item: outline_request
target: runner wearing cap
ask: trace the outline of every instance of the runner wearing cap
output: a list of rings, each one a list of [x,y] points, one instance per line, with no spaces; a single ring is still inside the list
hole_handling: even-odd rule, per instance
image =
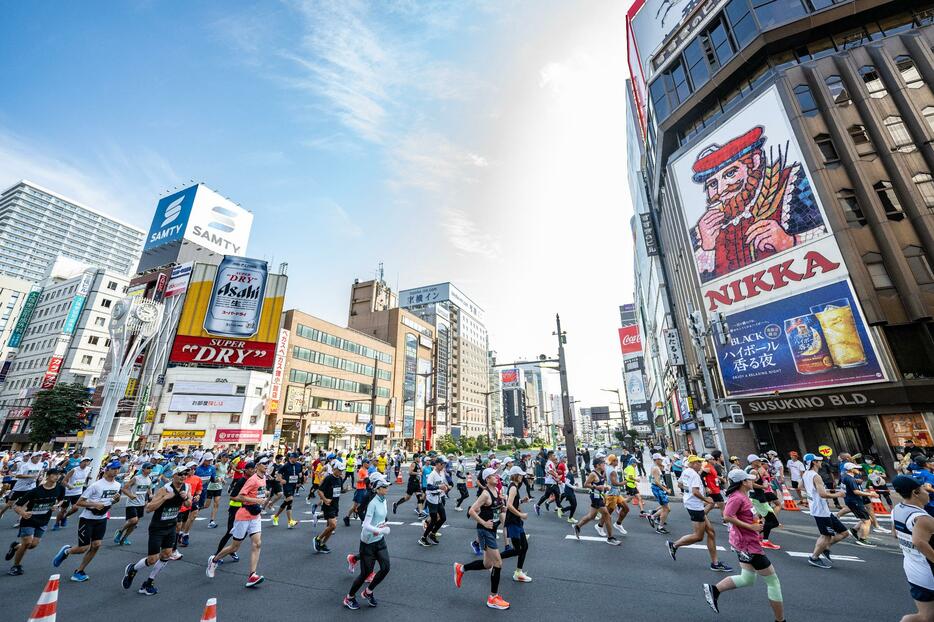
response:
[[[17,500],[27,492],[36,487],[38,479],[43,470],[42,457],[42,452],[33,452],[28,459],[21,462],[13,475],[14,479],[12,490],[7,499],[5,504],[0,510],[0,518],[9,509],[14,505]]]
[[[713,454],[709,453],[704,456],[705,461],[702,468],[701,476],[706,488],[707,493],[713,502],[706,510],[708,514],[715,509],[719,509],[722,515],[725,503],[724,497],[721,491],[722,474],[718,469],[718,464]]]
[[[560,503],[561,493],[557,485],[559,477],[557,471],[557,458],[554,452],[550,450],[547,452],[544,473],[544,493],[535,504],[534,509],[537,515],[541,516],[541,505],[546,502],[546,509],[553,498],[560,508]]]
[[[368,458],[363,458],[358,468],[356,480],[351,476],[351,481],[354,486],[354,493],[351,506],[344,518],[344,522],[345,526],[349,526],[351,516],[358,513],[358,517],[363,518],[359,514],[359,510],[364,501],[367,494],[368,482],[368,470],[370,462]]]
[[[125,514],[125,524],[115,532],[114,543],[120,545],[130,545],[129,535],[133,532],[145,512],[145,507],[149,497],[152,484],[151,476],[152,464],[143,462],[139,472],[126,478],[121,489],[121,494],[127,498]]]
[[[490,593],[487,600],[487,607],[501,610],[508,609],[510,605],[498,594],[502,563],[497,541],[497,530],[504,521],[504,501],[498,494],[498,476],[495,469],[487,467],[482,473],[482,479],[485,484],[477,499],[468,511],[469,516],[477,522],[477,538],[483,551],[483,559],[478,559],[466,564],[454,563],[454,578],[456,587],[461,588],[464,572],[490,569]]]
[[[620,542],[613,534],[612,519],[604,497],[611,487],[607,482],[605,458],[597,456],[593,460],[593,468],[587,476],[583,486],[590,491],[591,510],[577,523],[573,525],[574,534],[579,541],[582,527],[599,515],[598,522],[602,524],[605,531],[607,544],[619,546]]]
[[[205,574],[210,578],[214,578],[218,562],[228,554],[237,553],[245,537],[250,537],[251,543],[250,573],[245,586],[249,588],[255,587],[264,581],[264,577],[257,574],[261,545],[261,510],[267,496],[266,485],[267,480],[266,475],[270,458],[264,457],[255,464],[255,472],[243,485],[238,495],[233,499],[243,504],[236,513],[233,527],[230,534],[233,541],[215,555],[209,557]]]
[[[506,498],[504,526],[506,534],[511,544],[511,549],[501,555],[501,559],[517,557],[517,566],[512,579],[517,582],[531,582],[532,580],[523,570],[525,560],[528,550],[528,540],[524,528],[524,522],[528,516],[521,508],[521,504],[530,501],[529,497],[521,497],[520,489],[525,479],[526,473],[525,469],[520,466],[512,466],[507,473],[510,482]]]
[[[236,514],[242,506],[242,502],[237,499],[243,486],[255,472],[255,464],[252,462],[247,462],[242,466],[241,470],[245,477],[234,480],[231,484],[229,495],[228,517],[227,528],[225,533],[220,540],[216,549],[215,558],[219,564],[225,562],[224,558],[219,557],[219,554],[230,540]],[[229,554],[232,562],[239,562],[239,556],[234,552]]]
[[[469,496],[469,494],[466,483],[467,477],[467,472],[463,455],[459,455],[453,465],[453,478],[458,494],[454,509],[459,512],[463,511],[462,504]]]
[[[609,515],[612,518],[614,512],[619,509],[618,517],[616,523],[617,530],[623,535],[627,534],[626,530],[621,526],[629,511],[625,495],[623,494],[624,482],[619,460],[613,453],[606,457],[609,486],[609,490],[605,497],[606,508]],[[600,526],[599,521],[594,524],[597,531],[602,537],[607,537],[606,531]]]
[[[390,560],[385,538],[390,532],[390,527],[386,524],[387,512],[386,496],[390,484],[385,477],[377,472],[369,479],[375,494],[367,503],[362,522],[358,555],[349,555],[348,560],[351,569],[360,563],[360,574],[356,577],[343,601],[344,607],[355,610],[361,607],[354,596],[364,583],[369,583],[363,594],[370,607],[376,607],[378,604],[373,593],[376,588],[390,572]],[[373,574],[374,569],[378,563],[379,571]]]
[[[443,500],[450,488],[443,473],[445,465],[445,458],[439,457],[434,460],[433,470],[428,474],[426,486],[426,498],[429,517],[425,524],[425,528],[422,536],[417,542],[424,547],[440,544],[438,534],[446,519],[446,515],[444,507]]]
[[[24,494],[17,499],[13,507],[14,511],[20,518],[18,536],[19,540],[12,543],[5,557],[7,561],[13,559],[13,565],[8,573],[12,576],[18,576],[23,574],[22,561],[26,552],[38,546],[51,518],[53,508],[63,501],[65,490],[59,483],[61,471],[55,468],[51,468],[46,473],[42,483]]]
[[[802,477],[806,469],[804,464],[799,458],[799,453],[793,450],[788,452],[789,457],[785,465],[789,474],[792,490],[797,498],[798,503],[807,508],[807,501],[803,494],[803,486]]]
[[[182,467],[187,473],[185,480],[192,497],[183,504],[178,515],[178,526],[177,543],[173,555],[173,560],[181,559],[182,555],[177,551],[177,547],[188,547],[190,542],[189,532],[199,512],[198,504],[203,488],[203,483],[201,478],[194,473],[199,464],[194,461],[189,461]]]
[[[756,477],[753,481],[750,495],[751,501],[757,513],[763,520],[763,527],[761,532],[762,542],[762,547],[766,549],[779,550],[781,547],[770,540],[771,531],[780,524],[774,512],[774,508],[769,502],[769,496],[771,488],[764,478],[767,470],[761,457],[751,453],[747,458],[749,464],[745,470]]]
[[[822,456],[809,453],[804,456],[804,461],[807,469],[803,476],[804,487],[810,501],[810,512],[816,522],[819,534],[812,555],[807,559],[810,565],[824,569],[832,568],[832,562],[830,551],[832,545],[846,538],[850,533],[837,516],[831,513],[826,500],[843,498],[845,493],[837,491],[827,491],[818,471],[823,460]]]
[[[693,533],[683,536],[675,542],[666,541],[670,556],[674,562],[679,547],[697,543],[703,541],[706,535],[707,547],[711,562],[709,568],[714,571],[728,572],[733,569],[718,559],[715,530],[708,519],[705,509],[713,501],[708,497],[704,495],[704,489],[700,474],[703,460],[695,455],[690,455],[685,459],[686,465],[678,482],[683,492],[683,504],[688,513],[693,526]]]
[[[871,524],[871,517],[864,500],[871,499],[872,495],[862,489],[860,483],[855,476],[863,473],[860,466],[852,462],[848,462],[843,465],[843,474],[840,480],[844,487],[844,502],[858,522],[856,527],[850,528],[850,532],[854,537],[855,544],[866,547],[876,546],[868,540]]]
[[[317,492],[322,509],[323,515],[327,525],[320,535],[312,539],[314,552],[327,554],[331,552],[326,543],[337,528],[337,518],[339,514],[339,504],[342,488],[342,479],[340,470],[336,459],[328,466],[328,472],[322,481]]]
[[[922,483],[908,475],[899,475],[893,479],[892,486],[903,500],[892,509],[892,518],[897,539],[903,555],[903,569],[909,585],[909,590],[917,608],[917,613],[904,616],[901,622],[926,622],[934,619],[934,548],[934,519],[923,508],[929,501],[929,495]]]
[[[278,478],[282,483],[283,501],[273,518],[273,524],[277,526],[279,515],[284,511],[286,512],[288,529],[293,529],[299,522],[293,519],[292,511],[295,493],[299,486],[303,484],[303,468],[301,464],[298,460],[299,456],[298,452],[293,452],[288,455],[287,462],[278,468]]]
[[[731,547],[736,551],[741,569],[740,575],[725,578],[715,585],[711,584],[703,584],[706,601],[714,611],[719,612],[718,599],[723,592],[753,585],[761,575],[767,587],[767,594],[776,622],[784,622],[783,600],[779,579],[769,560],[764,554],[759,535],[762,529],[753,512],[753,505],[748,496],[758,476],[736,468],[728,474],[729,485],[726,492],[727,501],[723,511],[724,520],[731,525],[729,540]]]
[[[72,582],[86,582],[89,578],[85,571],[100,547],[107,530],[108,513],[112,505],[119,501],[121,485],[115,478],[121,466],[118,460],[105,465],[102,477],[87,487],[78,500],[76,506],[82,508],[78,525],[78,546],[63,545],[52,561],[54,567],[59,567],[70,554],[84,553],[82,561],[71,577]]]
[[[656,532],[662,534],[670,534],[666,526],[667,522],[667,518],[670,512],[669,503],[669,497],[671,490],[665,482],[663,465],[664,457],[659,453],[652,454],[653,466],[651,470],[651,490],[656,501],[660,505],[648,517],[649,522]]]
[[[90,457],[85,456],[80,459],[79,464],[68,472],[61,481],[65,489],[65,500],[61,505],[57,515],[56,522],[53,526],[52,530],[57,532],[58,529],[67,525],[67,518],[79,510],[76,504],[82,493],[86,487],[90,476],[90,465],[91,461]]]
[[[392,514],[396,514],[399,506],[407,501],[414,495],[417,501],[417,505],[416,514],[420,514],[419,510],[421,507],[424,497],[421,491],[421,473],[422,469],[417,457],[413,457],[411,464],[409,466],[406,493],[403,497],[392,503]]]
[[[268,489],[269,487],[267,500],[263,507],[263,513],[268,512],[271,507],[283,496],[283,480],[278,472],[283,465],[283,456],[277,453],[269,467],[267,481]],[[278,526],[278,512],[273,516],[272,527]]]
[[[625,485],[625,501],[636,504],[639,508],[639,516],[643,517],[647,516],[643,500],[641,494],[638,489],[638,471],[636,467],[637,463],[639,462],[635,456],[630,456],[625,459],[625,464],[621,463],[623,476]],[[617,520],[617,525],[621,525],[622,517]]]

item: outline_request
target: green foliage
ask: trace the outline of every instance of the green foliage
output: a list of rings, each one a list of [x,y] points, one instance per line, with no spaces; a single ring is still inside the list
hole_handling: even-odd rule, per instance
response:
[[[454,453],[460,449],[460,446],[456,440],[450,434],[446,434],[435,438],[435,447],[440,451],[444,453]]]
[[[625,438],[626,438],[622,431],[618,430],[617,430],[613,432],[613,434],[617,441],[622,442],[620,443],[624,442]]]
[[[58,384],[51,388],[38,392],[35,397],[30,417],[30,442],[37,444],[47,443],[57,436],[71,435],[82,427],[79,419],[90,404],[88,390],[81,384]]]

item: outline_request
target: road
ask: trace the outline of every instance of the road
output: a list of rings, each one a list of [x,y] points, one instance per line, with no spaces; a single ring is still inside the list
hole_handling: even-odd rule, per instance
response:
[[[442,530],[442,545],[425,549],[415,542],[421,534],[409,500],[394,517],[388,541],[393,570],[377,591],[381,616],[396,615],[407,620],[473,620],[489,615],[545,620],[592,614],[636,620],[671,620],[674,614],[696,622],[708,620],[770,620],[764,584],[723,595],[719,617],[703,601],[701,583],[718,581],[725,575],[707,570],[707,550],[683,549],[674,563],[667,554],[664,538],[651,531],[645,521],[631,514],[625,524],[629,532],[620,548],[606,545],[588,524],[583,533],[594,538],[576,541],[569,526],[552,514],[529,517],[530,551],[524,568],[534,581],[526,585],[511,581],[516,559],[506,560],[500,592],[513,606],[509,612],[491,612],[484,606],[490,583],[486,572],[467,573],[459,591],[452,582],[452,562],[475,559],[468,546],[475,530],[465,513],[449,512],[449,524]],[[142,572],[130,592],[121,588],[122,567],[145,554],[146,530],[138,531],[131,546],[112,545],[112,534],[122,521],[111,519],[104,546],[87,570],[91,580],[81,585],[67,581],[79,560],[70,557],[57,572],[49,561],[62,544],[74,543],[76,520],[59,532],[48,532],[40,547],[25,556],[23,577],[0,576],[0,597],[8,620],[26,620],[50,573],[62,573],[58,609],[60,622],[101,618],[128,620],[199,620],[206,598],[218,598],[218,622],[236,619],[302,619],[323,614],[333,620],[372,615],[364,602],[362,611],[350,612],[340,606],[352,578],[345,563],[346,553],[358,550],[359,522],[340,528],[330,541],[332,555],[315,555],[311,549],[312,526],[310,508],[302,501],[295,504],[302,523],[292,531],[264,522],[262,557],[259,570],[267,580],[256,589],[244,589],[247,561],[221,566],[213,580],[204,575],[204,565],[223,531],[208,528],[205,519],[197,522],[183,560],[170,563],[156,580],[160,593],[150,598],[135,592],[144,577]],[[842,543],[834,548],[839,560],[831,571],[809,567],[804,557],[814,544],[814,521],[804,513],[782,513],[785,528],[772,536],[785,549],[768,554],[780,575],[788,619],[830,622],[858,619],[891,620],[914,609],[902,573],[900,555],[892,543],[872,550]],[[675,537],[691,528],[681,503],[673,503],[669,527]],[[0,522],[0,533],[14,539],[13,518],[9,512]],[[728,549],[726,528],[716,522],[718,545]],[[721,553],[724,562],[736,567],[735,554],[727,550]],[[395,485],[388,496],[392,501],[404,491]],[[586,507],[586,497],[578,495],[580,510]]]

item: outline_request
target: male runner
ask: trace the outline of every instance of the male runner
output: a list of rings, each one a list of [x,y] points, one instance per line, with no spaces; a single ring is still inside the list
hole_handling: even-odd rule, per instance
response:
[[[648,518],[650,524],[658,534],[670,534],[666,527],[667,519],[670,512],[669,503],[669,495],[673,493],[666,483],[664,476],[664,459],[662,455],[658,453],[652,454],[653,466],[651,472],[651,490],[656,501],[659,505]]]
[[[417,457],[413,457],[412,462],[409,467],[406,495],[392,503],[392,508],[393,514],[396,514],[399,506],[408,500],[414,495],[416,498],[419,509],[422,505],[424,497],[421,491],[421,472],[422,468],[420,465]],[[415,513],[420,514],[418,508]]]
[[[791,450],[786,465],[790,478],[792,490],[797,498],[798,503],[807,508],[807,501],[803,494],[803,486],[802,477],[806,469],[804,464],[800,459],[797,451]]]
[[[934,540],[934,519],[923,509],[929,500],[928,494],[921,482],[907,475],[899,475],[892,480],[893,489],[904,499],[892,509],[892,518],[897,539],[904,557],[903,568],[918,613],[901,617],[901,622],[927,622],[934,619],[934,551],[932,544]]]
[[[466,483],[467,473],[463,455],[458,456],[453,468],[453,477],[458,493],[458,498],[455,503],[455,511],[463,511],[462,505],[463,501],[467,499],[469,495]]]
[[[646,516],[645,506],[638,488],[638,473],[636,466],[638,459],[634,456],[630,456],[622,471],[625,483],[625,492],[626,502],[635,503],[639,508],[640,517]],[[619,520],[617,524],[622,523]]]
[[[564,512],[568,514],[567,522],[572,525],[577,523],[577,519],[573,518],[577,508],[577,501],[574,486],[573,473],[572,468],[568,466],[566,455],[562,454],[557,467],[558,477],[559,477],[558,484],[561,494],[558,510],[558,515],[563,516]],[[566,508],[563,504],[566,500],[568,504]]]
[[[62,527],[67,526],[67,518],[79,510],[76,504],[87,484],[90,474],[90,466],[91,459],[85,456],[81,458],[79,464],[65,475],[62,481],[65,489],[65,500],[61,505],[57,515],[56,522],[53,526],[52,531],[56,531]]]
[[[561,493],[558,488],[557,483],[558,479],[557,466],[557,459],[554,451],[549,450],[546,455],[544,478],[545,491],[536,503],[534,507],[537,516],[541,516],[541,507],[542,503],[549,503],[553,499],[560,507],[560,501]]]
[[[446,519],[446,515],[443,503],[443,498],[450,489],[444,474],[445,460],[442,456],[434,460],[434,467],[427,477],[426,494],[427,506],[430,518],[426,523],[423,535],[417,542],[424,547],[440,544],[438,533]]]
[[[708,494],[713,503],[706,510],[708,514],[714,509],[720,510],[722,516],[725,500],[722,493],[721,484],[721,478],[723,474],[720,470],[721,466],[713,454],[705,454],[706,461],[702,468],[701,475]],[[717,450],[718,454],[723,455]]]
[[[211,507],[211,514],[208,528],[217,528],[216,518],[220,505],[222,491],[227,478],[229,468],[229,464],[227,455],[223,453],[218,456],[214,465],[215,471],[215,477],[208,482],[205,495],[206,501]]]
[[[813,566],[824,569],[832,568],[832,560],[830,554],[830,549],[832,545],[848,537],[850,533],[837,516],[831,513],[826,499],[838,499],[844,497],[844,493],[840,491],[831,492],[825,489],[823,480],[818,472],[823,460],[822,456],[809,453],[804,456],[804,461],[807,469],[803,476],[805,490],[810,500],[810,511],[816,522],[819,534],[812,554],[808,559],[808,563]]]
[[[38,547],[50,520],[54,506],[63,501],[65,490],[59,483],[61,471],[55,468],[51,468],[46,472],[44,480],[41,484],[28,491],[17,499],[13,507],[14,512],[20,516],[18,536],[19,541],[12,543],[5,557],[7,561],[13,559],[13,565],[8,573],[11,576],[18,576],[23,574],[22,561],[26,551]]]
[[[711,560],[709,568],[714,571],[725,572],[733,571],[730,567],[718,560],[715,531],[708,519],[704,508],[713,501],[705,495],[700,473],[703,460],[694,454],[686,458],[687,467],[683,469],[679,484],[683,492],[683,504],[688,513],[693,526],[693,533],[683,536],[675,542],[666,541],[671,559],[675,561],[678,547],[684,546],[702,541],[706,535],[708,552]]]
[[[359,515],[359,510],[364,501],[367,491],[369,459],[364,457],[359,465],[356,480],[351,479],[355,488],[351,506],[343,520],[345,526],[350,526],[350,519],[355,513]]]
[[[152,482],[151,478],[152,464],[148,463],[143,463],[139,474],[130,475],[126,477],[120,493],[127,498],[125,514],[126,521],[122,527],[115,532],[114,543],[120,545],[130,545],[129,535],[133,532],[145,512],[145,506],[149,498]]]
[[[845,490],[844,503],[850,510],[858,522],[856,527],[850,529],[856,544],[865,547],[873,547],[876,546],[867,539],[870,531],[871,517],[865,505],[866,500],[871,499],[872,495],[862,489],[860,484],[855,476],[862,473],[861,467],[853,462],[849,462],[844,464],[841,480]]]
[[[182,467],[186,472],[185,482],[189,488],[191,499],[181,506],[178,516],[179,527],[177,537],[177,545],[173,555],[173,560],[181,559],[181,555],[177,550],[178,546],[189,547],[189,532],[200,510],[199,502],[202,498],[203,484],[201,478],[194,473],[198,464],[192,460]]]
[[[299,456],[298,452],[293,452],[288,455],[287,462],[278,468],[278,480],[282,482],[282,488],[284,499],[277,512],[273,517],[273,525],[278,525],[278,517],[285,510],[288,523],[288,529],[292,529],[299,523],[293,517],[292,513],[294,496],[297,489],[303,482],[303,468],[301,464],[298,460]]]
[[[27,492],[36,487],[38,479],[44,469],[41,460],[42,456],[42,452],[33,452],[28,460],[21,462],[13,475],[14,479],[12,490],[7,499],[5,504],[0,510],[0,518],[9,509],[14,505],[17,500]]]
[[[76,506],[82,508],[78,525],[78,546],[65,545],[61,547],[52,562],[54,567],[59,567],[70,554],[84,553],[82,561],[71,577],[72,582],[86,582],[90,577],[84,572],[93,559],[101,545],[107,529],[108,513],[112,505],[119,502],[121,485],[115,479],[121,465],[118,461],[113,461],[104,467],[102,478],[91,484],[82,494]]]
[[[618,507],[619,512],[616,524],[617,530],[623,535],[627,534],[626,530],[621,526],[629,511],[624,492],[624,483],[619,460],[615,454],[610,454],[606,459],[606,468],[609,484],[609,490],[605,497],[606,509],[611,518]],[[607,537],[607,534],[598,521],[594,523],[595,528],[602,537]]]
[[[255,464],[252,462],[246,462],[241,469],[246,477],[234,480],[231,484],[229,495],[228,518],[227,529],[218,544],[216,551],[215,557],[219,565],[226,559],[218,556],[231,538],[231,533],[235,520],[236,514],[242,506],[242,502],[237,499],[243,487],[248,480],[255,472]],[[231,552],[228,557],[234,562],[239,562],[239,557],[236,552]]]
[[[620,542],[613,534],[612,520],[604,498],[610,487],[607,483],[605,458],[595,457],[592,462],[593,468],[588,474],[584,483],[584,487],[590,490],[591,509],[578,523],[573,525],[574,533],[579,541],[582,527],[599,515],[599,521],[603,524],[606,534],[606,542],[611,545],[620,546]]]
[[[336,464],[332,463],[327,475],[322,481],[317,492],[322,509],[323,515],[327,525],[320,535],[313,539],[313,548],[316,553],[330,554],[331,550],[326,545],[327,541],[337,528],[337,518],[339,514],[339,504],[342,488],[340,475],[336,473]]]

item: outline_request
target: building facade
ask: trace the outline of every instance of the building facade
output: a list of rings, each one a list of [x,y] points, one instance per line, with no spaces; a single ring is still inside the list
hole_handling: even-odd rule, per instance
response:
[[[27,326],[31,311],[37,303],[40,293],[38,287],[27,281],[17,278],[0,275],[0,382],[3,381],[12,363],[9,359],[9,355],[14,351],[20,341]],[[23,313],[24,308],[28,313]]]
[[[24,179],[0,193],[0,273],[30,282],[37,282],[46,277],[57,257],[64,256],[90,266],[96,266],[124,275],[131,275],[139,258],[144,238],[143,231]]]
[[[444,365],[449,368],[451,413],[450,430],[455,437],[462,435],[473,437],[482,436],[492,438],[493,433],[490,412],[489,399],[492,394],[489,384],[489,344],[483,310],[450,282],[405,290],[399,293],[399,305],[430,323],[437,323],[440,318],[450,327],[450,347],[445,361],[443,353],[438,357],[439,369]],[[438,335],[440,351],[444,336],[439,327]]]
[[[658,253],[670,305],[649,303],[656,289],[639,281],[637,295],[647,326],[651,375],[648,392],[665,397],[667,423],[684,444],[698,451],[714,447],[709,418],[728,401],[742,406],[746,423],[726,426],[730,453],[770,448],[803,452],[825,443],[836,450],[876,455],[888,464],[907,438],[931,449],[934,418],[934,275],[934,93],[934,4],[928,1],[822,2],[732,0],[700,4],[677,25],[652,29],[653,2],[630,11],[631,66],[642,65],[634,86],[633,117],[646,146],[640,164],[646,192],[641,198],[652,229],[637,260],[651,267],[651,253]],[[662,366],[665,349],[658,342],[659,325],[666,325],[682,361]],[[690,316],[700,312],[703,351],[693,349]],[[717,401],[709,404],[702,366],[707,366]]]

